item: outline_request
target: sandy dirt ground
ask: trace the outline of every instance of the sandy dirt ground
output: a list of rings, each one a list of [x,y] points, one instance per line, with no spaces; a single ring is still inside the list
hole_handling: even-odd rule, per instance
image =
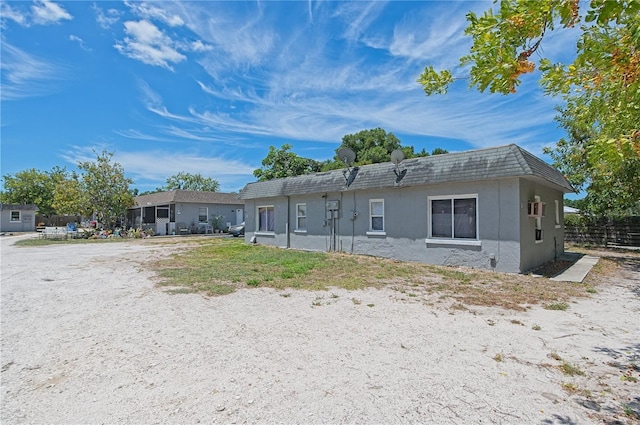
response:
[[[151,241],[19,248],[12,245],[18,237],[1,237],[1,424],[166,424],[223,423],[339,424],[344,423],[509,424],[636,424],[640,403],[640,351],[640,260],[629,259],[616,277],[602,284],[591,298],[573,302],[567,311],[549,311],[540,307],[523,312],[471,307],[469,312],[429,306],[420,301],[400,300],[396,291],[386,290],[307,292],[256,288],[213,299],[196,294],[170,295],[154,285],[153,274],[144,263],[176,249]],[[558,367],[565,361],[585,374],[569,376]]]

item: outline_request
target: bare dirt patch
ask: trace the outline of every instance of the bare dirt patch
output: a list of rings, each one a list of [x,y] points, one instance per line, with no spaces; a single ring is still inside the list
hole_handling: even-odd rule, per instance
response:
[[[157,277],[147,266],[158,258],[170,256],[179,245],[151,242],[48,246],[16,248],[10,239],[1,239],[1,334],[2,423],[313,423],[530,423],[631,424],[637,422],[639,384],[633,380],[640,355],[640,284],[637,260],[620,257],[594,275],[596,292],[582,298],[569,298],[567,311],[552,311],[536,305],[521,311],[473,304],[447,295],[440,304],[438,291],[414,297],[388,286],[358,290],[336,288],[320,291],[245,287],[225,297],[208,297],[201,294],[171,295],[155,284]],[[514,276],[514,284],[524,285],[523,276]],[[414,281],[392,283],[412,288]]]

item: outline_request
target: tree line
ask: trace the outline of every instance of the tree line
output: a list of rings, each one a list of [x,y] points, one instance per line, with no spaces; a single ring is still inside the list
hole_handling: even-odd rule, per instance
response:
[[[2,177],[4,190],[0,192],[0,202],[11,204],[34,204],[38,206],[40,214],[48,217],[58,214],[76,215],[94,218],[107,228],[113,228],[118,220],[126,214],[126,210],[134,205],[134,198],[141,195],[174,190],[218,191],[220,186],[216,179],[196,174],[180,172],[167,178],[166,184],[151,191],[141,192],[132,187],[133,181],[125,176],[125,171],[121,164],[113,161],[113,153],[105,150],[99,153],[95,151],[96,161],[80,161],[77,165],[78,171],[70,172],[58,166],[49,171],[29,169],[12,174],[7,174]],[[344,165],[336,155],[332,160],[319,161],[301,157],[291,151],[291,145],[286,144],[280,149],[271,146],[266,157],[262,162],[263,167],[254,171],[254,175],[261,180],[292,176],[342,167]],[[414,147],[403,147],[396,136],[379,128],[343,136],[343,145],[352,148],[357,154],[358,164],[365,164],[389,161],[391,151],[401,148],[407,157],[430,155],[424,150],[414,154]],[[446,153],[443,149],[437,148],[431,154]]]

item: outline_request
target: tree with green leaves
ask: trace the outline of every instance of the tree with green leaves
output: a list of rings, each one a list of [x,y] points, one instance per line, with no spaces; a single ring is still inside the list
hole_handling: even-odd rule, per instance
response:
[[[315,160],[301,157],[291,151],[292,147],[290,144],[285,144],[279,149],[271,145],[267,155],[262,161],[262,168],[254,170],[253,174],[259,181],[263,181],[287,177],[302,175],[320,171],[321,163]]]
[[[322,171],[344,168],[344,164],[338,156],[337,152],[344,147],[351,149],[356,155],[356,159],[354,165],[363,165],[390,161],[392,152],[398,149],[403,151],[405,158],[412,158],[416,157],[429,156],[429,154],[424,148],[419,152],[415,152],[413,146],[402,146],[400,140],[391,132],[387,133],[384,129],[378,127],[373,129],[365,130],[356,133],[343,136],[342,141],[342,145],[337,149],[333,160],[326,161],[322,165]],[[437,148],[433,150],[434,154],[446,153],[447,151],[441,148]]]
[[[129,187],[134,182],[125,176],[123,167],[117,162],[112,163],[113,153],[103,150],[101,154],[96,154],[96,161],[83,161],[78,163],[78,169],[83,172],[80,184],[81,188],[80,192],[84,195],[83,199],[86,203],[87,209],[91,209],[95,214],[97,221],[109,228],[113,228],[117,220],[125,215],[128,208],[134,205],[134,199]]]
[[[180,172],[167,178],[166,185],[157,191],[187,190],[196,191],[208,191],[217,192],[220,186],[218,180],[208,177],[203,177],[200,173],[192,174],[184,172]]]
[[[66,179],[67,173],[64,168],[54,167],[50,172],[40,171],[32,168],[15,173],[15,175],[9,174],[3,176],[3,182],[4,190],[1,197],[2,203],[21,204],[35,204],[39,210],[39,214],[50,216],[57,213],[54,203],[54,198],[56,186]]]
[[[53,202],[53,206],[58,214],[77,215],[87,217],[93,215],[93,210],[87,199],[87,194],[83,187],[82,182],[76,173],[72,173],[70,177],[58,182],[55,188]]]
[[[464,33],[472,38],[470,53],[460,59],[460,69],[469,69],[469,76],[455,77],[451,70],[438,71],[428,65],[418,80],[427,95],[446,93],[448,86],[458,78],[468,78],[470,87],[493,93],[509,94],[516,92],[523,76],[538,70],[545,95],[560,97],[558,120],[569,136],[559,141],[555,149],[549,151],[556,165],[577,188],[586,188],[587,193],[585,207],[589,212],[610,217],[621,214],[638,203],[640,196],[640,17],[640,0],[593,0],[587,5],[575,0],[545,0],[533,1],[499,0],[494,7],[479,16],[472,12],[467,14],[468,26]],[[573,63],[553,63],[543,55],[543,42],[548,35],[558,29],[580,31]]]

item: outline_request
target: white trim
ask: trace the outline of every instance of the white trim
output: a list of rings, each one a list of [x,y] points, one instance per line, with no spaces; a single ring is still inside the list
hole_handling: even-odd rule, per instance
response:
[[[254,235],[257,236],[275,236],[275,232],[254,232]]]
[[[17,223],[22,221],[22,212],[19,210],[11,210],[9,216],[9,222],[12,223]],[[18,213],[18,218],[17,220],[13,220],[13,213],[16,212]]]
[[[294,230],[294,233],[299,234],[306,234],[307,232],[306,228],[305,230]]]
[[[257,235],[264,235],[262,236],[270,235],[274,235],[275,233],[275,206],[273,205],[260,205],[256,206],[256,219],[255,226],[256,232],[253,232]],[[274,219],[274,230],[268,231],[270,230],[263,230],[261,231],[259,227],[260,217],[260,209],[262,208],[271,208],[273,209]]]
[[[379,199],[369,199],[369,230],[366,235],[372,234],[379,235],[386,234],[385,223],[385,210],[384,199],[377,198]],[[372,202],[382,203],[382,215],[372,215]],[[372,224],[372,219],[375,217],[382,217],[382,230],[377,230],[373,229]]]
[[[430,241],[451,241],[453,245],[457,244],[462,245],[481,245],[481,241],[479,238],[480,233],[479,218],[478,193],[472,194],[439,195],[435,196],[427,196],[427,221],[428,232],[427,243]],[[471,198],[475,199],[475,210],[476,232],[476,239],[464,238],[455,238],[455,229],[453,221],[452,224],[452,237],[444,239],[434,238],[432,236],[432,206],[431,201],[436,200],[452,200],[452,221],[454,217],[453,201],[457,199],[471,199]],[[456,243],[460,241],[463,243]],[[472,242],[479,242],[476,244]],[[432,243],[437,243],[435,242],[429,242]]]
[[[464,239],[445,239],[427,238],[425,241],[426,244],[454,245],[473,246],[482,246],[482,240]]]
[[[299,225],[299,220],[300,218],[304,218],[306,223],[307,214],[307,210],[306,203],[297,203],[296,206],[296,228],[293,233],[302,233],[302,232],[306,233],[307,229],[306,226],[302,229]],[[306,215],[302,216],[298,215],[299,211],[299,207],[304,204],[305,214]]]
[[[366,234],[368,236],[386,236],[386,232],[384,231],[367,231]]]

